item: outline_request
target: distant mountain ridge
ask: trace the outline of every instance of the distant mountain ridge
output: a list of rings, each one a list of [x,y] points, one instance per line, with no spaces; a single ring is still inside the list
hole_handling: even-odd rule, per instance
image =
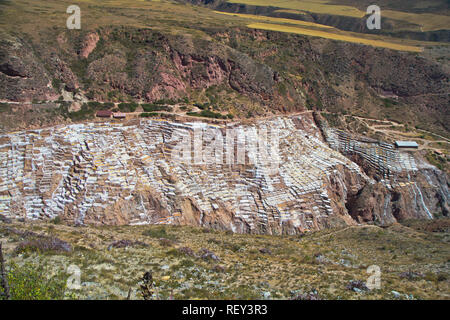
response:
[[[335,27],[341,30],[361,33],[391,36],[400,38],[417,40],[421,41],[450,42],[450,29],[427,31],[421,30],[421,26],[416,23],[405,21],[401,21],[381,16],[382,26],[381,30],[369,30],[366,25],[368,15],[361,18],[347,16],[317,13],[304,11],[296,13],[294,10],[285,10],[281,7],[277,7],[275,2],[273,6],[255,5],[233,2],[229,2],[225,0],[179,0],[177,1],[191,3],[195,5],[201,5],[215,10],[232,13],[239,13],[250,14],[291,19],[312,22],[329,26]],[[409,2],[406,6],[401,7],[404,11],[406,7],[408,12],[425,13],[435,13],[439,15],[443,14],[442,10],[443,5],[427,10],[411,10]],[[397,6],[392,6],[392,2],[388,3],[377,3],[384,9],[389,9],[400,8]],[[371,3],[366,6],[358,2],[353,4],[364,11]],[[345,1],[338,1],[338,3],[345,3]]]

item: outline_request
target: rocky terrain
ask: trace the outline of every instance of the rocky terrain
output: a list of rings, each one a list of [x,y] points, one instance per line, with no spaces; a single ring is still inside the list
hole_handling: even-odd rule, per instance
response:
[[[140,27],[124,23],[94,25],[89,19],[85,28],[75,31],[48,25],[36,35],[20,24],[15,30],[2,26],[0,48],[0,111],[15,108],[9,114],[18,116],[0,122],[0,129],[7,130],[22,128],[21,123],[24,116],[39,124],[68,122],[69,113],[78,111],[82,103],[88,101],[127,102],[131,101],[152,102],[161,101],[195,103],[209,103],[217,112],[228,112],[240,118],[250,118],[278,112],[302,111],[307,109],[346,113],[373,118],[393,120],[448,136],[449,75],[448,60],[448,47],[443,42],[430,47],[424,44],[424,52],[420,54],[396,51],[349,43],[270,31],[253,30],[241,25],[231,17],[215,17],[216,24],[195,24],[182,20],[173,29]],[[193,8],[180,4],[176,7],[194,11],[193,16],[206,13],[213,14],[209,9]],[[105,11],[115,16],[108,19],[115,22],[120,16],[116,8]],[[134,10],[121,9],[141,22],[144,17],[137,16]],[[34,110],[51,109],[55,112],[46,112],[30,115]],[[36,8],[36,17],[44,15]],[[163,25],[167,22],[163,18],[159,23]],[[51,108],[55,102],[59,108]]]
[[[28,1],[0,1],[0,237],[14,299],[280,299],[308,300],[329,299],[449,299],[449,122],[449,52],[448,9],[445,1],[380,1],[384,13],[381,31],[365,31],[367,0],[308,1],[309,11],[288,1],[267,5],[266,0],[112,1],[81,1],[82,29],[66,29],[68,0]],[[381,287],[373,289],[365,285],[373,266],[381,272]],[[412,140],[419,144],[417,151],[395,149],[393,141]],[[252,21],[270,22],[279,32],[250,26]],[[120,114],[120,118],[100,118],[98,112]],[[297,28],[313,33],[288,33]],[[315,36],[325,29],[331,31],[324,37]]]
[[[237,234],[203,228],[183,226],[68,226],[55,220],[49,222],[35,221],[0,223],[0,242],[2,242],[7,266],[17,266],[18,270],[30,270],[23,279],[52,279],[60,290],[58,299],[143,299],[141,287],[144,274],[150,272],[154,283],[151,299],[282,299],[305,300],[334,299],[378,299],[401,300],[449,299],[449,222],[447,218],[436,220],[410,220],[384,228],[371,225],[343,227],[295,236],[286,236]],[[373,273],[368,272],[369,266],[378,266],[380,271],[380,288],[369,290],[366,284]],[[67,280],[73,286],[67,287]]]
[[[159,4],[140,4],[142,8],[119,8],[110,4],[104,7],[105,20],[95,18],[101,7],[89,6],[82,31],[45,24],[36,32],[33,23],[40,17],[50,17],[51,10],[41,10],[38,4],[30,7],[29,20],[19,22],[16,28],[2,23],[0,46],[0,104],[2,139],[1,211],[4,215],[34,219],[60,216],[69,222],[113,224],[166,223],[201,225],[247,233],[295,233],[343,224],[374,221],[385,224],[414,217],[427,219],[448,214],[448,177],[424,158],[446,171],[448,159],[446,148],[431,149],[440,153],[414,155],[391,149],[391,141],[348,135],[356,127],[349,127],[343,132],[321,122],[318,111],[393,120],[415,128],[439,134],[448,144],[449,62],[431,57],[438,47],[418,54],[276,32],[249,29],[230,17],[215,17],[215,24],[207,17],[213,14],[210,9],[163,2]],[[261,161],[259,151],[255,164],[175,164],[172,152],[179,140],[193,135],[199,127],[210,141],[219,134],[226,146],[226,129],[259,130],[263,127],[278,131],[281,162],[277,171]],[[117,111],[117,104],[125,102],[169,105],[176,109],[175,115],[189,115],[194,107],[214,116],[229,116],[227,125],[211,126],[181,122],[140,120],[132,110],[132,122],[89,122],[102,105],[99,100]],[[25,4],[19,2],[2,4],[2,15],[10,17]],[[149,27],[133,23],[128,18],[142,23],[151,8],[160,19]],[[167,9],[182,18],[177,25],[157,10]],[[259,137],[238,137],[236,144],[260,144]],[[301,116],[288,117],[281,114],[303,111]],[[50,2],[57,13],[63,4]],[[190,19],[205,18],[194,25]],[[251,154],[244,154],[244,159],[256,158]],[[239,122],[243,119],[252,119],[251,123]]]
[[[230,123],[226,125],[215,125],[199,122],[183,123],[155,120],[143,120],[126,123],[97,122],[17,132],[1,136],[0,209],[4,217],[34,219],[61,217],[69,223],[82,224],[175,224],[202,226],[242,233],[293,234],[330,227],[367,222],[376,222],[383,225],[412,218],[430,219],[448,215],[449,192],[446,174],[409,153],[396,150],[391,144],[360,137],[354,137],[326,126],[317,127],[312,113],[305,113],[301,115],[261,120],[252,124]]]

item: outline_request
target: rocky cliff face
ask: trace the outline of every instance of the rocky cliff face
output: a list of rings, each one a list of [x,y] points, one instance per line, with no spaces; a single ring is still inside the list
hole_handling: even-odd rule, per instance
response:
[[[111,30],[101,30],[97,32],[90,32],[78,39],[72,39],[63,33],[58,36],[58,48],[42,47],[38,45],[32,47],[21,39],[13,37],[3,41],[0,50],[0,80],[2,84],[0,99],[11,101],[56,100],[63,89],[70,92],[82,91],[91,99],[104,101],[126,96],[150,102],[165,99],[177,100],[183,98],[189,98],[194,91],[202,91],[210,87],[216,87],[249,97],[260,103],[274,104],[279,97],[276,86],[277,80],[276,72],[268,66],[260,63],[241,52],[216,42],[185,36],[166,35],[147,29],[118,28]]]
[[[61,216],[69,223],[86,224],[177,224],[201,226],[244,233],[291,234],[341,225],[370,222],[385,224],[408,218],[432,219],[436,216],[447,215],[449,195],[447,178],[438,170],[415,159],[413,155],[392,149],[386,144],[366,140],[362,138],[351,138],[327,128],[318,129],[310,112],[299,116],[276,118],[258,121],[250,126],[239,123],[227,126],[209,125],[205,123],[181,123],[157,121],[143,121],[124,124],[88,123],[1,135],[0,164],[0,213],[7,216],[40,219]],[[361,167],[340,152],[350,157],[358,155]],[[367,162],[374,171],[362,170]],[[322,138],[323,131],[332,149]]]
[[[31,96],[35,99],[57,99],[56,93],[51,86],[51,80],[43,65],[39,61],[29,44],[19,39],[11,37],[3,38],[0,43],[0,99],[12,101],[31,101]]]
[[[449,198],[448,178],[445,173],[415,157],[413,152],[396,150],[392,145],[360,136],[351,135],[342,131],[325,127],[323,130],[332,148],[341,152],[357,163],[368,176],[373,178],[373,182],[366,184],[355,193],[346,198],[346,207],[350,215],[358,222],[375,222],[381,224],[389,224],[394,222],[412,218],[421,219],[432,219],[436,216],[448,216],[449,210],[448,204]]]

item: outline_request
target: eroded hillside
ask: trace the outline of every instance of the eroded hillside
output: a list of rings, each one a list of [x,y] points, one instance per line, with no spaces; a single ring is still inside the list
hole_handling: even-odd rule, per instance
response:
[[[396,150],[389,144],[362,138],[354,138],[326,127],[318,129],[311,113],[294,116],[260,120],[252,124],[235,123],[226,125],[214,125],[198,122],[173,122],[158,120],[144,120],[127,123],[96,122],[17,132],[1,136],[1,213],[9,217],[33,219],[61,217],[72,224],[176,224],[204,226],[244,233],[292,234],[342,225],[352,225],[358,222],[375,222],[385,225],[410,218],[430,219],[448,214],[448,182],[444,173],[409,153]],[[361,165],[351,161],[340,151]],[[323,141],[322,132],[328,138]]]
[[[201,225],[243,232],[268,233],[295,233],[343,224],[374,221],[385,224],[412,217],[425,219],[448,214],[448,177],[423,159],[423,152],[415,155],[392,149],[389,141],[348,134],[359,126],[347,126],[345,132],[337,131],[332,125],[318,128],[310,113],[314,111],[330,114],[382,119],[440,135],[436,142],[420,140],[435,153],[425,155],[426,159],[446,171],[448,159],[449,87],[448,59],[435,59],[437,52],[445,56],[449,48],[444,44],[436,44],[419,53],[397,51],[365,45],[248,28],[246,20],[212,12],[208,8],[168,2],[108,2],[99,7],[86,0],[83,4],[83,29],[69,31],[57,16],[66,10],[65,1],[50,1],[45,9],[34,3],[25,12],[23,1],[1,3],[3,22],[23,11],[24,15],[14,28],[6,22],[1,23],[0,58],[0,118],[2,146],[1,209],[9,216],[36,218],[61,216],[70,222],[116,224],[163,223]],[[200,126],[209,140],[220,133],[224,144],[227,128],[250,129],[270,128],[279,132],[280,166],[275,171],[266,163],[230,165],[223,161],[218,164],[187,165],[175,163],[171,152],[182,137],[190,137]],[[101,108],[126,112],[124,123],[90,121]],[[162,114],[147,111],[163,110],[166,118],[184,117],[183,121],[143,121],[142,117],[158,117]],[[215,125],[188,123],[198,116],[218,118]],[[258,144],[261,137],[257,136],[235,142]],[[301,116],[283,116],[301,111]],[[247,117],[252,123],[240,122]],[[244,159],[255,157],[245,153]]]
[[[82,8],[85,13],[82,30],[69,30],[58,24],[54,16],[65,8],[63,3],[51,1],[51,9],[41,10],[38,5],[30,7],[29,20],[21,20],[15,29],[7,24],[2,26],[2,35],[0,47],[0,89],[1,111],[18,116],[3,122],[4,130],[18,129],[22,118],[31,118],[36,125],[49,123],[74,121],[69,112],[77,112],[85,101],[126,102],[153,102],[157,101],[184,102],[187,108],[196,103],[209,103],[216,112],[228,112],[241,118],[308,109],[325,110],[381,119],[390,119],[448,136],[449,113],[448,48],[444,43],[431,44],[423,43],[425,51],[420,54],[390,50],[363,45],[271,31],[252,30],[246,27],[246,20],[213,12],[209,9],[180,4],[146,2],[127,7],[105,2],[104,8],[90,5]],[[5,21],[20,12],[24,4],[19,1],[13,4],[9,2],[2,4]],[[20,109],[8,112],[14,106]],[[54,111],[40,113],[41,109]],[[175,24],[173,16],[180,20]],[[165,10],[168,16],[161,14]]]

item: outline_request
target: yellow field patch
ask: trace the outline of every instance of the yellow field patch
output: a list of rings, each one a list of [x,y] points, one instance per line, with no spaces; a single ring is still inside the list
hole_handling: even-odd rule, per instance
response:
[[[227,12],[214,11],[215,13],[233,16],[255,20],[265,21],[277,23],[286,23],[288,24],[299,25],[317,27],[327,29],[334,29],[334,27],[329,26],[315,23],[297,20],[294,19],[280,18],[263,16],[248,14],[229,13]]]
[[[381,15],[392,19],[405,21],[416,24],[422,26],[422,31],[447,30],[450,28],[450,17],[448,16],[432,14],[427,13],[419,14],[387,10],[382,10]]]
[[[282,25],[263,23],[254,23],[247,26],[250,28],[261,29],[265,30],[276,31],[299,34],[324,38],[329,39],[374,46],[377,47],[385,48],[402,51],[417,52],[422,52],[423,48],[419,47],[404,45],[378,40],[368,39],[338,34],[322,31]]]
[[[337,15],[361,18],[365,16],[366,12],[352,6],[330,4],[328,0],[308,0],[304,1],[292,0],[228,0],[229,3],[236,3],[257,6],[278,7],[284,9],[306,11],[313,13]],[[446,30],[450,28],[450,16],[426,13],[421,14],[398,11],[390,10],[385,10],[381,7],[381,15],[388,18],[413,23],[422,26],[422,31],[429,31],[445,29]]]
[[[354,7],[350,6],[340,5],[336,5],[328,4],[329,0],[312,0],[306,1],[284,0],[228,0],[229,3],[237,3],[256,6],[266,6],[277,7],[285,9],[301,10],[316,13],[331,14],[346,16],[362,18],[366,13]]]
[[[288,13],[301,15],[305,15],[307,13],[304,11],[295,10],[285,9],[278,9],[280,10],[276,10],[273,12],[280,13]]]

